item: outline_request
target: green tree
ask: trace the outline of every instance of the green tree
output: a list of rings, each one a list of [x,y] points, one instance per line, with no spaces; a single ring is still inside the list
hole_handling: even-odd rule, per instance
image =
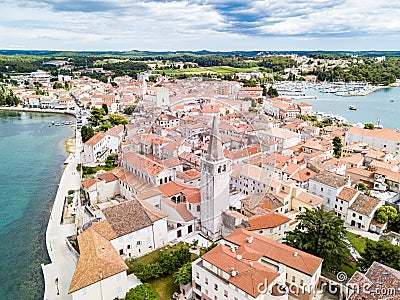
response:
[[[192,266],[191,262],[188,262],[178,269],[178,270],[173,276],[174,282],[179,288],[181,285],[185,285],[192,281]]]
[[[118,154],[111,154],[109,155],[108,155],[105,161],[106,169],[106,170],[110,170],[117,166],[117,162]]]
[[[188,247],[184,246],[180,246],[178,249],[173,252],[173,255],[177,258],[178,262],[178,266],[176,267],[180,267],[184,264],[191,261],[191,254]]]
[[[271,86],[268,90],[267,93],[270,98],[274,98],[279,96],[279,94],[277,90]]]
[[[59,89],[64,88],[64,85],[63,84],[59,82],[55,82],[53,85],[53,89]]]
[[[5,106],[3,105],[10,106],[16,106],[19,104],[19,100],[18,99],[8,87],[4,85],[0,85],[0,106]]]
[[[159,297],[157,293],[153,290],[151,288],[150,284],[146,283],[142,283],[144,284],[137,285],[135,288],[131,289],[126,293],[125,300],[141,300],[145,299],[152,300],[159,300]]]
[[[344,222],[340,217],[336,216],[334,211],[325,211],[323,207],[313,210],[305,209],[307,210],[296,217],[299,222],[294,231],[288,232],[285,238],[285,243],[288,245],[316,256],[324,259],[324,266],[327,267],[339,268],[343,263],[348,263],[349,252],[348,245],[346,241],[346,234],[347,232],[344,227]]]
[[[378,208],[375,214],[375,218],[378,222],[383,223],[391,223],[395,221],[398,215],[398,213],[396,209],[394,207],[390,206],[383,206],[379,208]]]
[[[43,86],[40,82],[34,82],[33,84],[36,89],[38,89]]]
[[[91,123],[94,126],[98,126],[104,121],[103,117],[105,116],[105,111],[101,108],[92,107],[91,114],[89,118],[88,119]]]
[[[134,111],[135,113],[135,107],[128,107],[124,109],[124,114],[128,115],[132,115],[133,113]]]
[[[364,126],[364,129],[374,130],[374,124],[370,123],[366,123]]]
[[[90,139],[90,138],[94,136],[94,131],[92,127],[84,125],[83,127],[82,125],[81,132],[82,142],[84,142],[84,143]]]
[[[366,245],[364,252],[360,254],[362,258],[358,262],[359,267],[365,270],[369,268],[374,261],[376,261],[386,265],[397,270],[400,270],[400,247],[395,245],[391,244],[391,242],[385,239],[377,242],[371,240],[367,240]]]
[[[400,233],[400,214],[398,214],[396,218],[393,221],[389,222],[388,227],[388,229],[395,232]]]
[[[262,86],[263,90],[262,94],[263,96],[267,96],[267,91],[268,91],[265,85],[263,84]]]
[[[107,119],[104,123],[99,126],[99,130],[105,132],[109,129],[113,127],[113,126]]]
[[[126,124],[128,124],[128,120],[127,122],[126,118],[121,115],[113,114],[112,114],[108,117],[108,121],[113,125]]]
[[[209,246],[205,248],[200,250],[200,256],[201,256],[208,252],[214,248],[218,245],[216,242],[212,242]]]
[[[338,158],[341,156],[341,150],[343,146],[341,138],[339,136],[335,136],[333,139],[333,149],[335,157]]]
[[[370,191],[364,183],[360,182],[356,184],[355,187],[357,189],[363,192],[364,194],[369,195],[370,195]]]
[[[108,115],[109,112],[107,104],[103,103],[102,106],[103,111],[104,109],[105,115]]]

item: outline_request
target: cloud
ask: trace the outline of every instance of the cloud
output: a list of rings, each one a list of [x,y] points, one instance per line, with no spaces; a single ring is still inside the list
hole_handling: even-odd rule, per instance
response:
[[[400,33],[400,23],[393,16],[400,15],[400,5],[382,0],[339,0],[335,1],[321,0],[257,0],[253,1],[235,0],[77,0],[4,0],[0,17],[0,48],[7,48],[8,44],[40,46],[53,48],[66,47],[88,47],[88,49],[146,49],[178,49],[184,47],[190,48],[197,47],[211,49],[235,47],[243,49],[250,46],[258,48],[288,39],[295,45],[300,41],[318,41],[329,37],[345,41],[355,37],[374,45],[374,38],[386,38],[389,43]]]

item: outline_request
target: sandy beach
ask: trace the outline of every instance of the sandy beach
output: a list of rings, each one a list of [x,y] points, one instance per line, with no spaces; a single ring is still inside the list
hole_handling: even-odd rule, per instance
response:
[[[75,153],[75,147],[76,141],[75,137],[72,137],[66,140],[65,141],[66,151],[69,153]]]

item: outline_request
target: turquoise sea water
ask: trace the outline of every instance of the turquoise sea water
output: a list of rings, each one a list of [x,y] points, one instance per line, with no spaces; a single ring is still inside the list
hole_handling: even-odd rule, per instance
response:
[[[71,120],[71,116],[35,113],[0,112],[0,299],[42,299],[44,289],[41,268],[41,263],[47,263],[48,259],[45,242],[45,233],[51,208],[63,168],[63,163],[67,155],[65,151],[64,140],[74,135],[73,130],[67,126],[47,127],[53,121],[60,121]]]
[[[309,88],[306,92],[306,95],[314,95],[318,98],[314,100],[304,100],[313,105],[313,111],[322,111],[326,113],[330,113],[343,116],[352,124],[359,122],[364,123],[375,123],[377,118],[380,118],[383,126],[394,129],[400,128],[400,87],[382,89],[366,96],[357,96],[347,97],[337,96],[333,94],[325,93],[321,93],[315,90]],[[348,109],[348,105],[355,105],[358,109],[354,111]]]

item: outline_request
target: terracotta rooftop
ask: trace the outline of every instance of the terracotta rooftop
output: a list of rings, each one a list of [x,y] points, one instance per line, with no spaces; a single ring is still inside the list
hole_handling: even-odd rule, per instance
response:
[[[201,174],[200,173],[200,172],[194,169],[189,169],[189,170],[182,172],[178,172],[177,170],[176,174],[177,178],[184,180],[184,182],[190,181],[193,180],[199,179]]]
[[[116,177],[117,177],[123,182],[134,189],[135,191],[140,192],[147,190],[153,186],[150,183],[138,176],[129,171],[124,170],[126,169],[120,168],[123,170],[118,170],[120,171],[114,173]]]
[[[112,229],[114,230],[118,237],[128,234],[149,226],[153,223],[152,219],[150,218],[145,209],[138,200],[131,200],[106,208],[102,211],[106,219],[109,223]]]
[[[368,216],[371,216],[375,209],[380,203],[380,200],[373,198],[362,193],[360,193],[349,208],[350,209],[360,214]]]
[[[88,189],[89,188],[98,182],[102,181],[98,178],[92,178],[90,179],[89,179],[82,181],[82,186],[83,186]]]
[[[118,237],[117,236],[107,220],[104,220],[100,222],[95,222],[88,228],[91,228],[95,230],[95,231],[99,233],[109,241],[114,239]]]
[[[399,299],[400,276],[400,272],[378,262],[374,262],[364,275],[358,271],[356,271],[347,284],[348,287],[353,287],[354,293],[350,295],[349,300],[379,300],[383,299],[388,300],[395,300]],[[387,292],[383,295],[377,291],[385,291]],[[358,291],[354,290],[355,285],[359,287]]]
[[[146,189],[142,191],[135,195],[139,200],[144,200],[161,195],[161,193],[158,189],[157,187],[153,187]]]
[[[249,222],[250,227],[246,228],[248,230],[256,230],[261,229],[274,228],[284,224],[290,221],[291,219],[286,216],[279,213],[269,213],[271,214],[260,215],[254,216],[248,219],[248,224]]]
[[[397,131],[392,129],[387,128],[377,129],[372,130],[355,127],[350,127],[347,133],[351,133],[355,134],[368,136],[380,139],[385,139],[400,142],[400,132]]]
[[[295,198],[302,202],[307,204],[313,206],[313,207],[318,206],[322,204],[323,200],[321,197],[314,195],[311,194],[307,192],[302,192]]]
[[[190,221],[194,219],[194,217],[187,209],[186,204],[185,202],[181,202],[177,204],[173,202],[167,198],[163,197],[162,200],[162,202],[166,204],[175,210],[185,222],[186,222]]]
[[[160,164],[153,160],[152,160],[145,156],[137,153],[129,152],[124,155],[122,159],[124,161],[128,164],[153,176],[156,176],[164,170],[164,166]]]
[[[86,140],[85,145],[89,146],[93,146],[95,145],[103,139],[106,135],[104,132],[99,132],[87,141]]]
[[[347,181],[347,178],[342,176],[337,175],[333,173],[327,172],[323,172],[319,174],[318,174],[311,178],[311,180],[318,182],[331,187],[337,188],[341,187],[345,185]]]
[[[260,257],[263,256],[306,274],[311,275],[315,273],[322,263],[322,259],[286,245],[267,238],[255,233],[242,229],[238,229],[227,237],[224,239],[239,246],[239,250],[243,246],[247,247],[253,251],[259,253]],[[247,242],[249,237],[253,239],[251,243]],[[297,256],[294,254],[297,253]]]
[[[121,125],[114,126],[114,127],[109,129],[106,133],[106,135],[114,136],[115,137],[119,137],[119,136],[124,130],[124,125],[120,124]]]
[[[115,173],[109,172],[104,172],[106,173],[99,174],[98,177],[105,181],[107,183],[117,180],[119,179],[113,174]]]
[[[360,168],[349,168],[345,170],[347,176],[347,173],[349,173],[364,176],[362,177],[372,178],[374,177],[374,173],[368,170]]]
[[[107,238],[102,235],[93,228],[89,228],[78,236],[78,241],[80,252],[80,256],[72,279],[68,293],[72,293],[97,282],[127,270],[128,267]]]
[[[291,179],[292,179],[299,182],[305,182],[307,181],[312,177],[316,175],[316,173],[307,167],[300,170],[293,175],[292,175]]]
[[[337,199],[342,200],[348,202],[350,202],[356,195],[356,194],[360,192],[358,190],[346,187],[344,187],[337,197]]]
[[[149,216],[153,223],[159,220],[167,217],[167,214],[166,214],[159,209],[153,205],[152,205],[145,201],[140,201],[141,204],[145,210],[147,215]]]
[[[233,253],[229,247],[225,245],[219,245],[202,256],[203,259],[225,272],[231,274],[233,270],[238,274],[234,276],[231,276],[227,281],[253,297],[257,297],[260,293],[259,285],[265,283],[265,281],[269,283],[273,282],[279,275],[277,272],[257,262],[252,262],[251,265],[249,260],[245,259],[237,260],[237,253]]]

